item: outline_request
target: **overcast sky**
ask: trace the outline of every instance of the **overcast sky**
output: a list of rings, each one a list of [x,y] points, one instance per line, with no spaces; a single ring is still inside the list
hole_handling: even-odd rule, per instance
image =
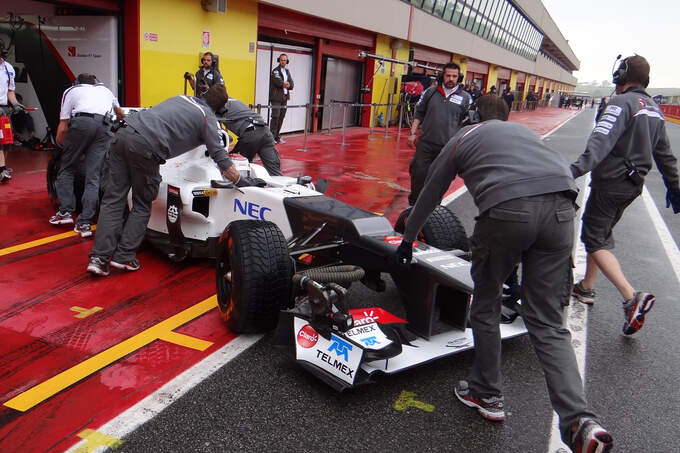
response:
[[[657,88],[680,87],[680,56],[678,50],[678,39],[680,8],[680,0],[542,0],[547,10],[559,28],[580,61],[580,70],[573,73],[580,82],[611,80],[612,65],[617,55],[629,56],[636,53],[645,57],[651,63],[650,87]]]

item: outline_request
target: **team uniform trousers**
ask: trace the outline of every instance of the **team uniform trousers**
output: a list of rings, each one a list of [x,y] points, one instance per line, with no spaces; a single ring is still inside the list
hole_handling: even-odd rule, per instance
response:
[[[110,151],[105,179],[104,194],[102,201],[93,250],[89,257],[97,257],[107,260],[112,257],[115,262],[126,262],[135,258],[136,252],[144,237],[151,210],[151,203],[157,196],[161,179],[159,168],[161,161],[152,152],[148,142],[129,126],[118,131]],[[127,198],[130,188],[132,188],[132,208],[127,218],[124,218],[124,212],[127,207]]]
[[[420,138],[416,143],[416,150],[413,158],[409,166],[409,171],[411,178],[411,191],[408,197],[408,201],[410,205],[414,205],[418,197],[424,186],[428,171],[432,163],[441,151],[444,145],[439,145]]]
[[[627,179],[602,187],[592,187],[584,212],[581,238],[587,252],[591,253],[600,250],[610,250],[614,248],[613,228],[621,218],[626,208],[642,193],[643,184],[637,185]]]
[[[581,416],[595,415],[588,411],[581,379],[572,345],[570,332],[563,326],[563,306],[568,304],[572,285],[571,258],[575,210],[572,201],[561,192],[514,199],[499,204],[481,214],[477,220],[471,242],[472,260],[471,273],[474,283],[474,290],[470,316],[475,346],[475,360],[469,382],[472,393],[483,398],[501,395],[501,344],[500,329],[502,290],[503,284],[517,262],[522,262],[522,280],[521,285],[522,317],[545,375],[550,399],[560,418],[560,429],[564,440],[568,442],[570,428]]]
[[[283,175],[280,169],[280,161],[279,156],[275,148],[275,141],[273,135],[266,126],[259,126],[255,125],[253,128],[244,132],[238,137],[238,141],[233,150],[233,152],[241,154],[251,162],[257,153],[259,154],[262,164],[271,176],[279,176]]]
[[[79,172],[84,155],[85,169],[85,181],[82,199],[82,211],[77,220],[77,224],[90,224],[95,216],[99,200],[101,169],[110,145],[113,135],[110,131],[110,123],[101,115],[94,115],[94,117],[84,116],[75,116],[69,122],[68,131],[64,142],[60,168],[55,185],[57,195],[60,201],[60,211],[72,213],[76,211],[76,202],[74,190],[75,175]]]
[[[275,101],[270,102],[272,106],[271,119],[271,126],[270,124],[271,133],[277,141],[280,137],[280,130],[282,126],[287,110],[287,100],[284,99],[283,102]]]

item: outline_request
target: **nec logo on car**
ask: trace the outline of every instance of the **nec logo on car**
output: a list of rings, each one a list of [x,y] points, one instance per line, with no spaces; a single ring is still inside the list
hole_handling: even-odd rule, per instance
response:
[[[264,215],[268,212],[271,212],[271,209],[257,204],[246,201],[242,202],[238,199],[234,199],[234,203],[233,212],[239,212],[242,214],[258,220],[267,220]]]

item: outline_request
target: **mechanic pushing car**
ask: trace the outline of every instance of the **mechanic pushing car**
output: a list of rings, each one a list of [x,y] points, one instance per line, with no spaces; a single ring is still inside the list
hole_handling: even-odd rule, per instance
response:
[[[250,163],[258,153],[264,167],[271,176],[282,176],[279,156],[275,146],[275,140],[265,120],[242,102],[231,97],[220,111],[216,114],[223,116],[226,127],[238,137],[238,141],[232,152],[240,154],[247,158]]]
[[[169,159],[180,155],[205,143],[210,157],[216,162],[225,178],[238,185],[249,183],[240,180],[240,175],[223,146],[214,112],[223,107],[228,98],[224,85],[215,85],[206,92],[205,100],[186,96],[175,96],[151,108],[128,116],[116,133],[108,158],[107,172],[104,177],[104,192],[100,210],[97,232],[87,271],[94,274],[104,276],[109,274],[109,262],[113,267],[130,271],[139,270],[140,264],[136,257],[136,250],[143,240],[150,215],[151,202],[156,198],[161,180],[159,166]],[[126,208],[127,194],[132,187],[132,208],[126,220],[123,215]]]
[[[485,95],[477,101],[481,123],[463,128],[448,142],[432,165],[425,185],[407,221],[403,239],[394,256],[402,266],[409,265],[412,258],[412,242],[456,175],[462,176],[480,212],[471,241],[472,262],[470,270],[474,285],[470,316],[475,346],[475,360],[469,381],[459,381],[454,390],[459,400],[467,406],[475,408],[486,419],[496,421],[505,420],[504,401],[501,388],[501,341],[500,330],[502,285],[517,262],[522,263],[522,316],[543,369],[553,407],[559,416],[562,440],[576,452],[595,451],[592,446],[599,446],[609,452],[613,438],[598,423],[588,407],[569,332],[563,325],[562,306],[568,303],[572,282],[571,257],[577,189],[568,165],[560,155],[545,146],[538,136],[523,124],[507,122],[509,111],[503,99],[494,95]]]

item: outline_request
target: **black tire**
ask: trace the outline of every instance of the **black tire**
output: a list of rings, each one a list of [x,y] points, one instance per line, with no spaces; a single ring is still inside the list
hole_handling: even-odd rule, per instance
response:
[[[272,330],[277,326],[279,310],[287,306],[291,287],[292,264],[288,251],[287,243],[280,229],[273,222],[252,220],[233,221],[225,231],[216,265],[216,278],[218,305],[223,318],[230,330],[236,333],[258,333]]]
[[[439,205],[432,212],[418,235],[418,240],[443,250],[452,250],[456,249],[465,251],[469,251],[469,241],[464,227],[456,215],[447,208],[443,206]],[[412,208],[410,207],[402,212],[398,218],[394,227],[396,231],[403,234],[405,229],[405,225]]]

